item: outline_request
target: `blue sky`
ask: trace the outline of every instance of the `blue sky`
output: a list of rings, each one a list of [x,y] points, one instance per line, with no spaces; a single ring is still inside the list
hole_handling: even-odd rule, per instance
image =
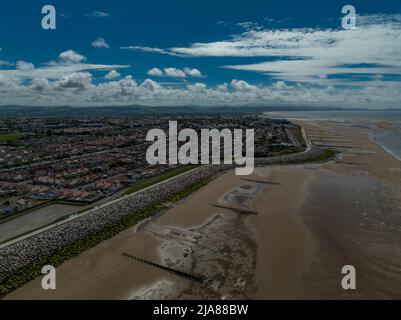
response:
[[[400,87],[401,71],[401,4],[397,1],[270,1],[266,0],[230,1],[128,1],[28,1],[14,0],[2,4],[0,24],[0,104],[47,105],[120,105],[133,104],[156,105],[233,105],[314,105],[368,107],[401,107]],[[41,9],[44,4],[54,5],[57,13],[57,30],[43,30]],[[357,12],[356,30],[341,29],[342,7],[346,4],[352,4]]]

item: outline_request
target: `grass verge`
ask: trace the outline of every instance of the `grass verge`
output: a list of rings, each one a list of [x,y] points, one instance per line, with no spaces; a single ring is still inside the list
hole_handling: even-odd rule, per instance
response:
[[[188,165],[180,167],[170,170],[169,170],[161,174],[141,182],[139,182],[127,188],[126,189],[124,193],[126,195],[130,194],[150,186],[168,179],[183,173],[191,170],[197,167],[196,165]]]
[[[311,155],[313,156],[300,160],[296,160],[288,162],[284,162],[281,164],[300,164],[318,162],[324,162],[333,159],[336,154],[336,153],[334,150],[330,149],[323,149],[320,153],[316,155]]]
[[[15,142],[20,140],[24,135],[23,133],[7,133],[5,134],[0,134],[0,141],[1,143],[6,142]]]

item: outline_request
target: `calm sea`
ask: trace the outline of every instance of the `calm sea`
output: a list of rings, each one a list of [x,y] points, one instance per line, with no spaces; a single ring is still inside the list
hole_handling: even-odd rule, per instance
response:
[[[290,118],[306,119],[313,120],[324,120],[324,119],[342,122],[349,122],[353,123],[357,122],[372,123],[380,121],[392,122],[393,126],[391,129],[384,129],[373,127],[371,138],[380,144],[390,153],[401,160],[401,111],[308,111],[276,112],[265,113],[276,117],[279,116]]]

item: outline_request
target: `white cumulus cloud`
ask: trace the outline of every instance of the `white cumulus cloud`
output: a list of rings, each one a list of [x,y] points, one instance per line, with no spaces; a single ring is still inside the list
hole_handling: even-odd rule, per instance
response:
[[[188,76],[195,77],[202,77],[202,73],[197,69],[194,68],[192,69],[188,67],[184,68],[183,70]]]
[[[162,70],[156,67],[153,68],[149,70],[148,70],[147,74],[151,76],[160,76],[181,78],[190,77],[201,77],[203,76],[201,72],[198,70],[199,69],[186,67],[183,69],[171,67],[165,68]]]
[[[61,88],[73,88],[82,90],[85,89],[89,88],[91,86],[92,76],[89,72],[75,72],[73,73],[62,77],[58,82],[58,86]]]
[[[91,43],[92,46],[96,48],[110,48],[110,47],[107,43],[103,38],[100,37],[98,38]]]
[[[148,70],[147,74],[151,76],[161,76],[163,75],[163,71],[158,68],[155,67],[153,68],[149,70]]]
[[[121,76],[121,74],[115,70],[112,70],[104,76],[106,77],[104,78],[108,79],[112,79],[117,78]]]
[[[186,74],[180,69],[175,68],[171,67],[167,68],[164,68],[164,72],[165,76],[170,77],[177,77],[182,78],[186,77]]]
[[[231,81],[231,85],[235,90],[242,91],[248,91],[256,88],[255,86],[251,85],[245,81],[243,80],[237,80],[235,79]]]
[[[60,52],[59,58],[61,62],[66,63],[78,63],[82,62],[86,60],[86,57],[78,53],[73,50],[68,50],[61,53]]]
[[[25,71],[29,71],[35,69],[35,67],[32,63],[20,60],[21,61],[17,61],[16,66],[17,69],[20,70]]]

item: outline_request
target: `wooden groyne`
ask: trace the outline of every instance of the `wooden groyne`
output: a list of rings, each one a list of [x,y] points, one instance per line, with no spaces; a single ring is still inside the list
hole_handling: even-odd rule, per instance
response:
[[[166,271],[181,277],[195,282],[202,283],[204,279],[200,276],[191,274],[181,271],[170,268],[144,259],[131,255],[127,253],[123,252],[122,255],[126,257],[146,264]]]
[[[348,161],[336,160],[338,161],[334,161],[337,163],[349,165],[364,166],[369,165],[366,163],[352,162]]]
[[[249,209],[235,207],[231,206],[228,206],[216,203],[212,203],[211,206],[219,208],[227,209],[241,214],[257,214],[257,211],[256,211]]]
[[[348,139],[333,139],[315,138],[311,138],[312,141],[318,143],[352,143],[352,141]]]
[[[252,182],[267,184],[276,185],[282,185],[282,183],[278,182],[274,182],[262,180],[255,179],[243,178],[239,178],[242,180]]]
[[[323,138],[343,138],[343,136],[338,134],[322,134],[310,133],[307,135],[311,138],[320,138],[318,137]]]
[[[346,145],[334,145],[328,144],[316,143],[312,143],[316,146],[320,147],[324,147],[331,148],[329,147],[336,148],[348,148],[352,149],[356,147],[352,146]]]

